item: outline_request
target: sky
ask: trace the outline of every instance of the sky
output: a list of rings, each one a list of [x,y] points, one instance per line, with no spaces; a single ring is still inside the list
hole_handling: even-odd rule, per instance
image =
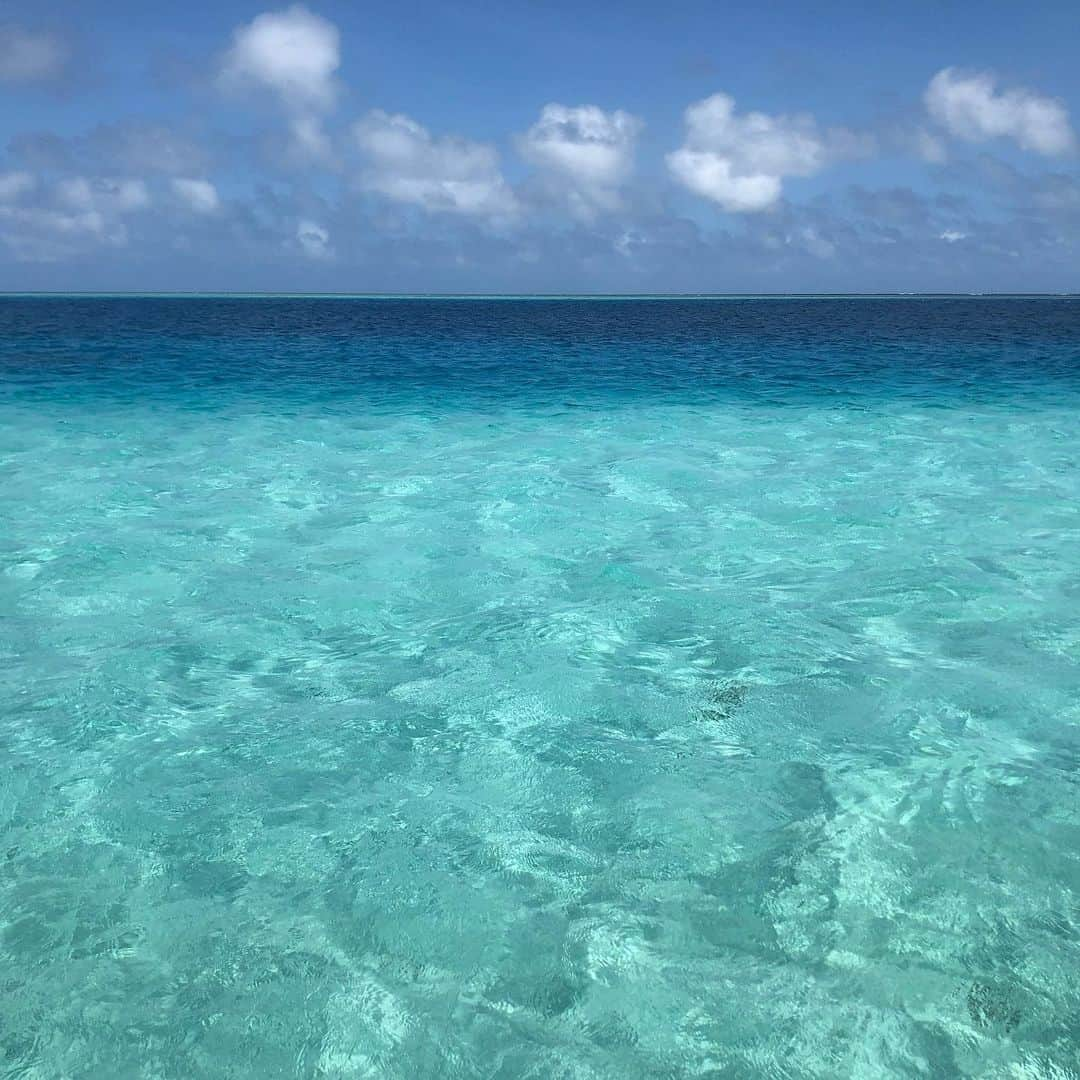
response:
[[[0,4],[0,290],[382,292],[1080,292],[1080,4],[920,1],[903,5],[680,2],[662,4],[505,0],[274,3],[152,4],[132,0]]]

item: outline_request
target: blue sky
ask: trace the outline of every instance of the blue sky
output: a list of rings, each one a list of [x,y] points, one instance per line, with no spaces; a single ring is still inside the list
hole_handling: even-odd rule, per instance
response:
[[[459,2],[161,5],[128,2],[0,4],[0,289],[375,291],[1080,291],[1080,76],[1075,61],[1080,5],[934,2],[881,11],[855,4],[608,4]]]

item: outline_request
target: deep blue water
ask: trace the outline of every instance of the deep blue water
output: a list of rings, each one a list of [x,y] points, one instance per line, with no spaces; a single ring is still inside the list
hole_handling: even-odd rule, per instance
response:
[[[1065,298],[412,299],[0,297],[0,1077],[733,1077],[977,1077],[1071,1080],[1080,1063],[1080,304]]]

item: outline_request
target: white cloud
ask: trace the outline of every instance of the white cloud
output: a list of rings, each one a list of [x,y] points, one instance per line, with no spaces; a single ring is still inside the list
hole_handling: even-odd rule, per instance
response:
[[[335,74],[340,65],[340,35],[335,25],[301,5],[294,5],[282,11],[264,13],[234,31],[232,47],[226,55],[221,69],[221,82],[224,87],[268,90],[276,96],[288,113],[296,146],[307,156],[326,158],[330,153],[329,142],[322,131],[319,117],[334,105],[338,90]]]
[[[1061,102],[1023,88],[997,91],[995,78],[987,73],[966,73],[953,68],[945,68],[932,78],[924,94],[924,101],[930,116],[954,137],[973,142],[1002,137],[1013,139],[1023,148],[1045,155],[1060,155],[1076,148],[1076,137],[1070,125],[1068,112]]]
[[[58,200],[64,207],[75,210],[124,212],[143,209],[150,205],[151,200],[146,184],[139,179],[88,179],[84,177],[72,177],[60,181],[56,184],[55,191]]]
[[[51,262],[89,252],[98,247],[124,247],[127,243],[127,229],[123,219],[125,215],[143,210],[150,205],[150,193],[142,179],[91,179],[84,176],[70,176],[42,189],[34,178],[25,172],[0,175],[0,191],[10,195],[5,205],[0,198],[0,238],[18,261]],[[39,190],[36,205],[14,204],[10,201],[31,190]]]
[[[626,228],[612,242],[613,249],[620,255],[628,259],[633,258],[636,250],[644,246],[647,242],[640,232]]]
[[[835,158],[863,154],[869,149],[867,139],[841,129],[821,133],[811,116],[773,116],[759,112],[736,114],[734,99],[721,92],[692,105],[685,111],[686,135],[683,146],[667,156],[667,164],[674,177],[690,190],[712,200],[731,212],[753,212],[768,209],[780,199],[784,177],[813,175]]]
[[[435,137],[421,125],[405,115],[391,115],[375,109],[353,127],[353,138],[369,163],[361,179],[362,186],[397,202],[418,205],[431,212],[441,211],[484,218],[510,218],[517,212],[516,198],[500,171],[498,154],[493,147],[456,136]]]
[[[333,257],[333,251],[329,242],[330,238],[327,230],[321,226],[311,221],[301,220],[298,224],[296,234],[296,240],[302,252],[311,259],[326,259]]]
[[[956,243],[967,238],[967,234],[963,232],[955,230],[946,230],[940,234],[939,239],[950,244]]]
[[[12,25],[0,27],[0,82],[18,84],[47,82],[62,76],[70,58],[70,48],[64,40],[52,33],[29,30]]]
[[[220,208],[220,199],[214,184],[204,179],[176,177],[172,179],[171,184],[174,195],[192,211],[201,214],[213,214]]]
[[[543,107],[539,120],[518,141],[519,150],[525,159],[568,187],[579,209],[587,215],[594,209],[613,209],[619,205],[618,187],[626,181],[632,171],[636,139],[643,125],[639,119],[621,110],[606,112],[593,104],[573,107],[552,103]]]
[[[0,237],[19,261],[57,261],[104,246],[123,247],[128,243],[128,231],[123,219],[125,215],[144,209],[150,205],[150,195],[144,182],[137,179],[91,179],[75,176],[61,180],[41,191],[35,205],[0,205]],[[22,191],[29,190],[21,179],[16,186]]]
[[[735,212],[749,212],[767,209],[778,200],[782,192],[781,177],[764,174],[737,176],[731,160],[713,151],[697,151],[685,146],[667,156],[667,163],[674,177],[692,192],[718,202],[724,209]]]
[[[88,249],[103,246],[124,247],[128,240],[127,230],[122,223],[110,222],[102,211],[86,210],[71,212],[44,207],[22,207],[0,206],[0,237],[20,262],[51,262],[68,258]]]
[[[923,128],[918,128],[912,139],[916,153],[926,162],[932,164],[942,164],[947,160],[948,154],[945,142],[942,138]]]
[[[329,162],[335,157],[330,139],[323,130],[320,119],[312,114],[294,116],[291,127],[295,148],[300,156]]]
[[[290,106],[302,109],[326,110],[333,104],[336,94],[334,73],[340,65],[339,33],[333,24],[300,5],[295,5],[283,11],[263,13],[234,32],[232,47],[225,59],[222,76],[226,83],[269,89],[277,94]]]
[[[32,190],[36,185],[36,180],[32,175],[24,171],[10,171],[0,174],[0,202],[10,202],[16,200],[22,195]]]
[[[801,228],[794,234],[789,234],[786,238],[786,243],[790,246],[801,247],[815,257],[822,259],[829,259],[835,254],[836,246],[832,241],[822,236],[816,228],[808,225]]]

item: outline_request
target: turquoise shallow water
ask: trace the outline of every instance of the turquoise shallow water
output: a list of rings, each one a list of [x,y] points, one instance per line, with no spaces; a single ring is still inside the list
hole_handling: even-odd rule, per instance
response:
[[[989,1077],[1067,1080],[1080,1074],[1080,304],[1062,300],[539,302],[115,299],[0,300],[0,1062],[3,1077]]]

